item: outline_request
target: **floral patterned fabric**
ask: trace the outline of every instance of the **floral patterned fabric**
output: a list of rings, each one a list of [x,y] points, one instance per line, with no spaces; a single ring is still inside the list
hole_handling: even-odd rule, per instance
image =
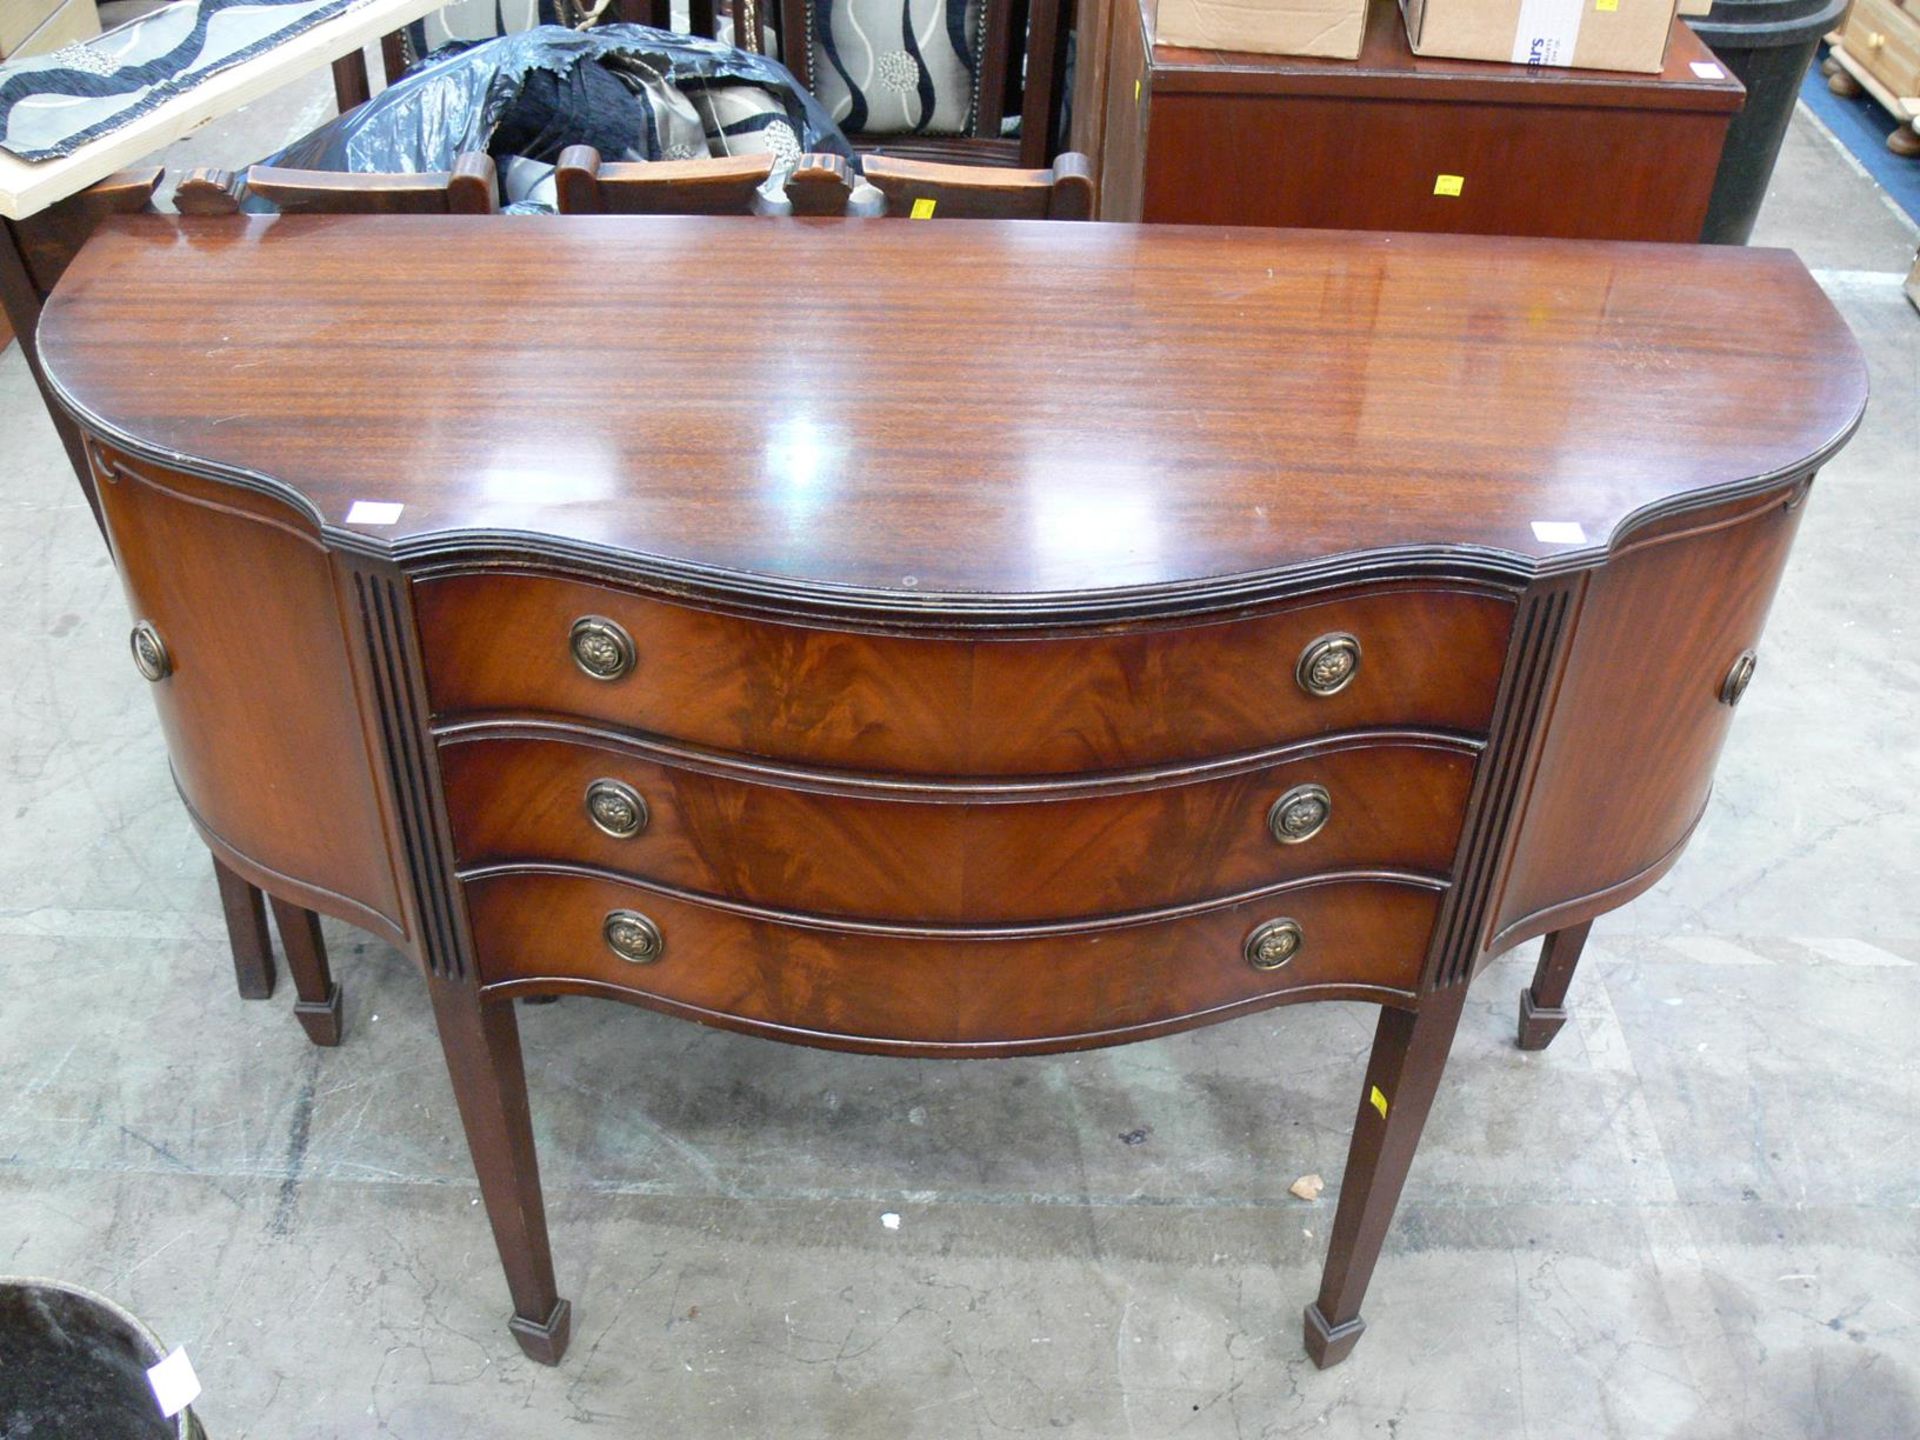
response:
[[[979,56],[983,47],[984,7],[980,0],[813,0],[809,14],[814,93],[847,132],[866,134],[963,134],[969,130],[975,113]]]

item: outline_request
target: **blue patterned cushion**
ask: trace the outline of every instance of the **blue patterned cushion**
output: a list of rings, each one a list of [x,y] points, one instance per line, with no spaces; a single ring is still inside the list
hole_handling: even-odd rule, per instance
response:
[[[971,128],[976,107],[978,61],[983,48],[984,6],[980,0],[812,0],[809,16],[814,92],[847,132],[862,134],[964,134]]]

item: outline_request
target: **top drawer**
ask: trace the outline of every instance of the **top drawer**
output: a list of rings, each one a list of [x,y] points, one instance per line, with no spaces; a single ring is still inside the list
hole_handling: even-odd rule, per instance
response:
[[[1485,733],[1503,664],[1513,605],[1502,596],[1433,584],[1387,586],[1223,622],[1033,638],[931,638],[823,629],[724,614],[579,581],[495,572],[416,581],[415,596],[432,706],[439,719],[477,712],[533,712],[583,717],[715,749],[851,770],[982,776],[1115,771],[1248,751],[1335,731],[1384,726]],[[1303,676],[1303,655],[1327,637],[1350,637],[1359,652],[1352,674],[1330,694],[1313,694]],[[1320,678],[1340,681],[1339,653]],[[575,648],[612,678],[590,675]]]

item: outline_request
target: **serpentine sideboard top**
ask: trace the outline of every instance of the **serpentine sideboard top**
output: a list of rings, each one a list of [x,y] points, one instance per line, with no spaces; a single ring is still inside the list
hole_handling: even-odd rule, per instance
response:
[[[697,586],[705,577],[804,605],[1009,610],[1180,610],[1257,599],[1270,584],[1364,573],[1363,555],[1474,557],[1514,579],[1593,562],[1637,520],[1746,490],[1823,459],[1851,433],[1866,400],[1865,366],[1842,320],[1787,251],[1428,236],[1030,223],[658,218],[294,217],[197,221],[151,216],[115,220],[86,248],[49,304],[40,333],[47,371],[70,407],[132,450],[289,493],[340,546],[401,559],[499,541],[621,562]]]

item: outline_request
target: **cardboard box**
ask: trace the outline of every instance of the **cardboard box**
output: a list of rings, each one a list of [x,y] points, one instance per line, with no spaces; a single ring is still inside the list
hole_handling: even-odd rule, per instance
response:
[[[1156,43],[1172,46],[1285,55],[1319,56],[1352,59],[1359,55],[1365,31],[1368,0],[1159,0],[1154,36]]]
[[[1411,47],[1416,54],[1548,66],[1656,73],[1662,69],[1667,41],[1676,12],[1676,0],[1401,0]]]

